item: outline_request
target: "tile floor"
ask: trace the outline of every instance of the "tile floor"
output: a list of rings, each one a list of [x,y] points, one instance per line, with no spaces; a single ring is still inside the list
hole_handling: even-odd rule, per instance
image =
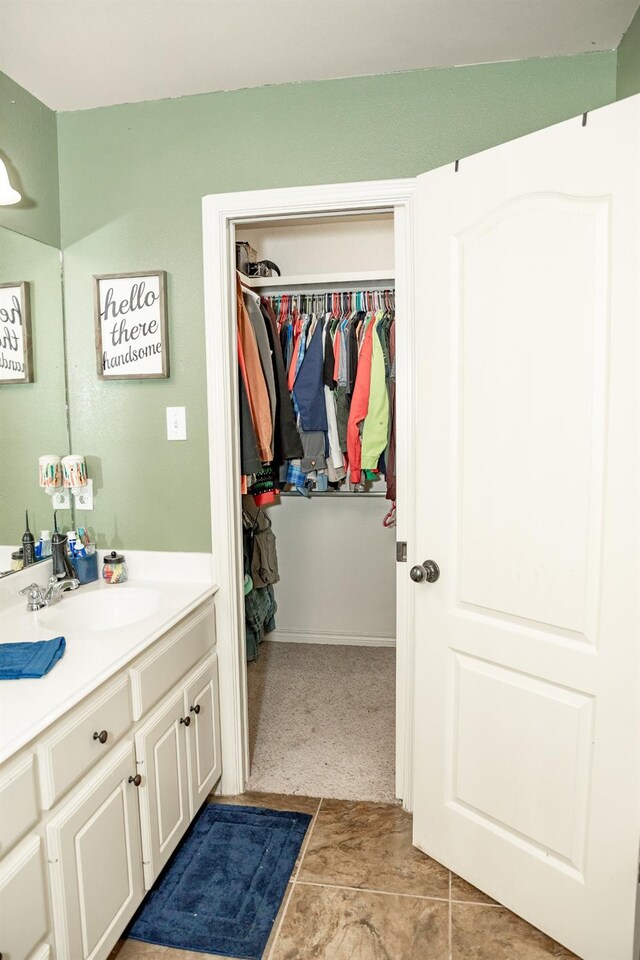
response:
[[[411,845],[411,817],[392,804],[333,800],[260,793],[249,793],[233,798],[215,798],[219,802],[253,805],[311,813],[313,818],[262,960],[576,960],[574,955],[417,850]],[[114,950],[109,960],[223,960],[206,955],[124,940]]]

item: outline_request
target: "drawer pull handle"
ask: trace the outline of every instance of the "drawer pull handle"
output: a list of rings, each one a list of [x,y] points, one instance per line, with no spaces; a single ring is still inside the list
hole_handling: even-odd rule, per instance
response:
[[[190,707],[190,711],[197,715],[199,714],[201,710],[201,706],[198,704]]]
[[[185,725],[185,728],[189,726],[191,722],[191,718],[188,716],[180,719],[180,723]]]
[[[93,740],[98,741],[102,744],[106,743],[108,736],[108,732],[105,730],[101,730],[103,731],[97,732],[97,731],[93,733]]]
[[[128,779],[128,783],[132,783],[137,787],[139,787],[141,783],[142,779],[141,775],[139,773],[134,776],[130,776]]]

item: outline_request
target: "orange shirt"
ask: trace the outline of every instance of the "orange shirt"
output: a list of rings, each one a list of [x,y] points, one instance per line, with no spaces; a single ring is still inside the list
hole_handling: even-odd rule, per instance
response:
[[[240,281],[237,278],[237,295],[236,299],[238,332],[238,347],[242,374],[246,375],[245,383],[247,391],[250,412],[255,433],[259,456],[263,462],[273,461],[273,421],[268,391],[261,364],[256,338],[244,303]]]

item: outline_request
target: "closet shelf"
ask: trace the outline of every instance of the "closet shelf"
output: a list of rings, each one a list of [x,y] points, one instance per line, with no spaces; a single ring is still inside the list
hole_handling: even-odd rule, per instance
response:
[[[394,283],[395,273],[393,268],[373,271],[343,272],[267,277],[242,277],[242,283],[254,289],[269,289],[284,290],[294,287],[312,287],[316,289],[324,286],[339,290],[344,287],[356,285],[362,288],[373,286],[382,286]]]

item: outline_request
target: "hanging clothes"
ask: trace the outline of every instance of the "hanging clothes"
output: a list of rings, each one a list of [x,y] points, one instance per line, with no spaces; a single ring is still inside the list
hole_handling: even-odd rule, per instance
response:
[[[244,302],[242,288],[238,278],[236,300],[238,331],[238,348],[241,370],[244,366],[246,377],[245,384],[258,453],[262,462],[272,461],[273,454],[272,441],[273,435],[272,416],[268,389],[264,376],[256,337]]]
[[[366,419],[368,411],[371,376],[373,341],[373,326],[370,322],[364,334],[361,348],[359,353],[347,428],[347,442],[350,477],[352,483],[360,483],[361,477],[361,450],[362,446],[360,428],[361,423]]]
[[[243,526],[243,556],[245,580],[244,605],[245,615],[246,653],[248,662],[254,660],[258,657],[260,646],[266,634],[276,629],[275,618],[277,607],[272,584],[279,580],[275,542],[270,522],[262,510],[256,507],[251,496],[245,496],[243,500],[242,522]]]
[[[241,431],[241,453],[243,468],[243,488],[253,495],[257,504],[273,502],[283,484],[305,495],[346,485],[365,490],[385,477],[388,499],[395,497],[395,316],[391,291],[367,291],[321,294],[284,294],[259,298],[252,290],[243,289],[238,303]],[[250,424],[253,428],[255,444],[251,444]]]
[[[382,333],[382,314],[372,322],[372,356],[369,397],[367,412],[362,431],[361,464],[363,470],[377,470],[380,458],[388,444],[389,412],[389,398],[385,373],[385,359],[378,327]]]
[[[274,375],[277,395],[275,444],[274,457],[275,461],[278,465],[285,460],[298,458],[303,455],[302,446],[296,424],[294,411],[287,385],[287,377],[285,363],[277,327],[277,322],[269,301],[263,298],[261,302],[261,308],[267,330],[274,368]]]

